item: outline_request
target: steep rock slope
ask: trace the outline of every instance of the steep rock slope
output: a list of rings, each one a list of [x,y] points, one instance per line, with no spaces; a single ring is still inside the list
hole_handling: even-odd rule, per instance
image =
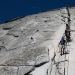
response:
[[[22,18],[16,19],[14,19],[8,22],[4,23],[0,25],[0,64],[1,66],[0,71],[0,75],[7,75],[5,74],[12,75],[23,75],[28,73],[33,70],[36,66],[40,66],[48,62],[49,60],[48,50],[49,50],[47,46],[51,43],[52,40],[56,38],[57,37],[53,37],[55,36],[55,32],[59,30],[57,29],[60,29],[63,24],[65,24],[65,22],[64,22],[66,18],[66,14],[65,14],[66,12],[64,7],[63,9],[59,9],[51,11],[41,13],[33,15],[27,16]],[[24,67],[25,71],[22,70]],[[21,73],[23,74],[18,74]]]

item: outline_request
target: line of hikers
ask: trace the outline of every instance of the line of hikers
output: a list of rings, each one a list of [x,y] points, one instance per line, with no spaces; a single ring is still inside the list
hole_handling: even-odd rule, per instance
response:
[[[65,53],[65,46],[68,44],[66,43],[71,41],[71,37],[70,36],[71,34],[70,25],[66,24],[66,28],[65,33],[66,38],[63,36],[60,41],[58,47],[60,44],[61,51],[61,55]]]
[[[71,36],[70,23],[71,19],[70,21],[70,13],[68,7],[66,7],[68,18],[67,16],[68,22],[68,24],[66,24],[66,28],[65,32],[66,40],[65,37],[62,37],[59,43],[59,44],[61,47],[61,55],[65,53],[65,46],[68,44],[66,43],[71,41],[71,37],[69,36]]]
[[[60,41],[59,44],[60,46],[61,44],[61,55],[64,54],[65,46],[68,44],[66,43],[71,41],[71,36],[70,38],[71,34],[71,30],[70,29],[66,29],[65,32],[66,39],[64,36],[63,36]],[[63,52],[63,53],[62,54],[62,52]]]

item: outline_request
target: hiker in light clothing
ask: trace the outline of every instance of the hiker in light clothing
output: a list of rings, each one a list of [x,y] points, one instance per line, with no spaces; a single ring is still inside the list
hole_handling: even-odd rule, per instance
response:
[[[63,36],[62,38],[59,43],[59,44],[61,47],[61,55],[64,54],[65,46],[67,43],[65,39],[64,38]]]

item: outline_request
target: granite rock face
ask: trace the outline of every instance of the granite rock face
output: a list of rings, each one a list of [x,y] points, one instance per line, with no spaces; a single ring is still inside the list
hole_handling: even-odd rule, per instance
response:
[[[64,13],[67,13],[65,8],[61,9],[59,9],[51,11],[41,13],[37,14],[24,17],[18,19],[14,19],[0,25],[0,67],[1,65],[0,70],[0,75],[23,75],[28,73],[32,70],[34,69],[34,65],[36,68],[36,66],[40,66],[48,62],[49,60],[48,50],[47,45],[51,43],[51,41],[56,37],[52,37],[54,36],[56,31],[61,28],[61,27],[64,23],[65,20],[63,19],[66,19],[62,17],[64,17]],[[63,13],[60,12],[62,11]],[[7,70],[4,70],[5,69]]]
[[[16,74],[21,75],[28,75],[33,69],[34,71],[34,66],[19,66],[18,69],[18,73]]]
[[[0,75],[16,75],[18,67],[17,69],[17,67],[7,66],[0,66]]]

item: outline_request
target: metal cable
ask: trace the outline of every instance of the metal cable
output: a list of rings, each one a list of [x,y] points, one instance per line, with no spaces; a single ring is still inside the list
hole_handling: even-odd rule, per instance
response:
[[[18,75],[19,66],[16,67],[18,67],[16,75]]]
[[[56,52],[57,54],[58,46],[56,51],[55,52],[55,48],[52,42],[51,42],[54,48],[54,57]],[[60,63],[56,64],[56,68],[57,66],[55,74],[56,75],[57,69],[59,64]],[[65,75],[65,61],[64,62],[64,75]],[[67,75],[68,75],[68,69],[69,63],[68,61],[67,71]],[[49,75],[51,75],[51,73],[53,66],[51,64],[52,67]],[[66,46],[65,52],[66,50],[66,48],[68,52],[68,47]],[[66,53],[65,56],[64,60],[67,60],[66,59]],[[59,55],[58,62],[59,62],[60,57]],[[59,68],[58,71],[59,75],[60,75]],[[68,59],[69,61],[69,57],[68,55]]]

